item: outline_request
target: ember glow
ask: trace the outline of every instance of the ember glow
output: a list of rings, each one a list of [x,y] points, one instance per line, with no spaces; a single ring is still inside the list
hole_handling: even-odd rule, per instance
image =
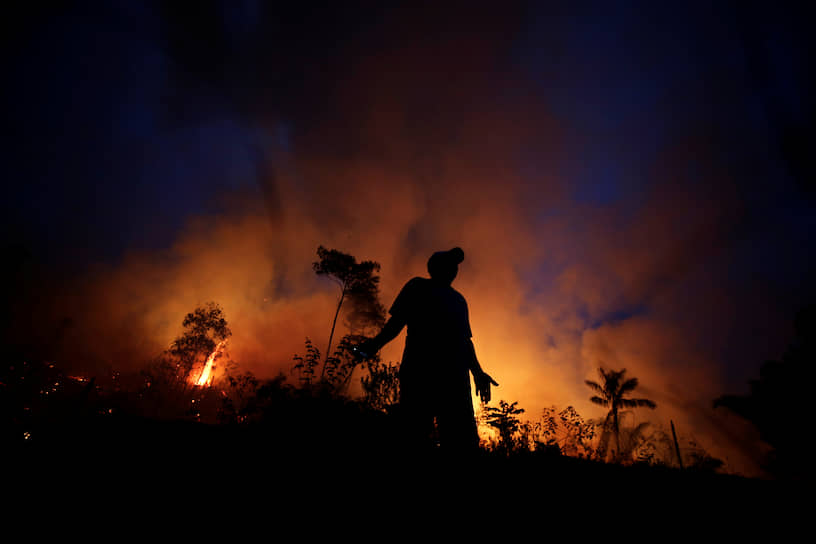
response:
[[[223,350],[227,340],[220,341],[213,351],[208,357],[197,379],[191,379],[195,386],[204,387],[209,387],[212,383],[216,366],[215,363],[216,358],[220,356]]]

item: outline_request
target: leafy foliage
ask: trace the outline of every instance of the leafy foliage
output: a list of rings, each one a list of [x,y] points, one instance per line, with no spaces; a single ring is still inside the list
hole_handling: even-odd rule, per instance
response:
[[[619,451],[618,458],[619,462],[626,463],[631,462],[636,455],[639,449],[645,444],[647,439],[645,434],[651,424],[648,422],[642,422],[637,425],[632,427],[621,427],[619,430]]]
[[[312,384],[315,378],[316,373],[316,369],[321,363],[321,358],[319,349],[315,347],[311,340],[307,337],[305,341],[306,356],[294,355],[293,359],[295,363],[292,369],[293,372],[297,372],[299,380],[302,385],[308,386]]]
[[[648,435],[643,437],[645,438],[634,454],[634,462],[642,464],[664,466],[672,466],[677,464],[674,446],[671,436],[663,429],[656,426],[652,426]]]
[[[657,466],[680,467],[674,443],[670,434],[658,424],[650,424],[636,437],[637,441],[633,445],[632,458],[635,463]],[[689,470],[701,472],[714,472],[724,466],[723,461],[710,455],[694,438],[679,437],[680,448],[683,459],[682,466]]]
[[[595,450],[593,446],[593,441],[596,435],[596,425],[583,419],[574,407],[569,406],[559,411],[554,405],[543,410],[542,417],[541,432],[545,445],[557,446],[560,452],[567,456],[589,458],[593,457]]]
[[[385,363],[376,358],[365,362],[367,373],[361,380],[364,396],[363,402],[372,409],[387,412],[399,402],[399,365],[395,363]]]
[[[327,358],[324,365],[324,378],[336,391],[341,392],[345,391],[350,383],[353,372],[362,362],[354,355],[353,348],[365,338],[359,335],[349,334],[343,337],[339,343],[332,356]]]
[[[364,363],[354,355],[353,348],[365,338],[359,335],[348,334],[342,338],[332,355],[323,359],[319,350],[308,337],[305,341],[306,355],[294,355],[293,359],[295,363],[292,368],[292,372],[297,374],[301,386],[307,388],[319,386],[327,388],[336,394],[343,394],[350,385],[354,371]],[[368,366],[379,363],[379,356],[368,361]],[[321,373],[317,372],[320,367]]]
[[[490,406],[484,406],[485,419],[485,423],[498,431],[499,439],[496,449],[503,454],[509,455],[520,448],[519,433],[523,425],[517,416],[526,410],[517,407],[517,402],[509,403],[500,399],[498,408]]]

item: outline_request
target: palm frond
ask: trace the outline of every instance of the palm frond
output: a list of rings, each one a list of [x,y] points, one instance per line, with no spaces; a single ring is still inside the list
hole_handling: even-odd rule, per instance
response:
[[[595,382],[590,380],[585,380],[586,385],[587,385],[595,391],[601,394],[604,394],[605,392],[602,386]]]
[[[631,408],[632,407],[647,407],[652,409],[656,408],[656,403],[648,399],[644,399],[621,399],[619,404],[623,407]]]
[[[630,378],[621,385],[619,390],[621,394],[624,394],[632,391],[637,388],[639,383],[637,378]]]
[[[609,401],[603,398],[596,396],[591,396],[590,401],[596,404],[603,406],[607,406],[609,405]]]

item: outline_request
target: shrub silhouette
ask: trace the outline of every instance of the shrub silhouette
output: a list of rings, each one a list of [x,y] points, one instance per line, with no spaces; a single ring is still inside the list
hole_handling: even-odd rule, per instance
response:
[[[544,409],[542,413],[541,433],[546,445],[558,447],[559,452],[569,456],[577,457],[592,458],[595,452],[592,442],[596,435],[596,425],[583,419],[574,407],[569,406],[559,411],[553,406]]]
[[[364,394],[364,403],[371,409],[388,412],[398,404],[399,400],[399,365],[394,363],[386,363],[373,359],[366,362],[367,375],[362,377],[361,382]]]
[[[517,402],[509,403],[503,400],[499,400],[499,407],[485,406],[485,423],[498,430],[499,436],[499,441],[496,448],[499,452],[505,455],[509,455],[518,449],[517,435],[520,429],[522,424],[517,416],[526,411],[522,408],[517,408]]]

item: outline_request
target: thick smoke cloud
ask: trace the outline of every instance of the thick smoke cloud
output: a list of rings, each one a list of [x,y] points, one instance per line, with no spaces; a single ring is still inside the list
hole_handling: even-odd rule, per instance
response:
[[[585,198],[582,137],[580,121],[564,115],[557,93],[550,95],[518,51],[535,37],[569,61],[562,23],[529,13],[373,11],[358,19],[345,13],[337,26],[322,18],[291,27],[304,13],[275,14],[252,3],[235,3],[226,14],[211,5],[195,15],[147,10],[127,18],[132,35],[108,39],[150,53],[138,75],[124,73],[132,102],[124,111],[140,121],[127,141],[109,144],[117,149],[140,141],[139,153],[122,150],[102,173],[124,177],[110,190],[120,197],[96,204],[107,208],[104,230],[122,221],[132,235],[118,254],[91,267],[40,302],[41,317],[73,319],[58,341],[58,356],[80,367],[136,369],[165,349],[179,332],[184,314],[210,299],[221,304],[234,333],[228,352],[241,368],[266,378],[289,370],[307,335],[323,350],[338,293],[310,270],[318,244],[382,263],[382,301],[387,307],[408,278],[426,274],[425,263],[431,252],[460,245],[467,255],[454,286],[468,299],[477,352],[485,368],[502,384],[495,397],[518,402],[534,420],[546,405],[573,405],[586,417],[601,417],[601,409],[590,404],[584,379],[594,379],[597,367],[623,368],[640,379],[643,394],[659,404],[655,412],[635,414],[667,426],[670,419],[735,470],[753,472],[759,446],[739,422],[711,411],[711,399],[744,383],[764,357],[775,357],[784,345],[786,328],[775,326],[789,309],[744,268],[745,245],[757,232],[742,175],[723,154],[705,119],[686,119],[638,160],[639,179],[621,179],[598,173],[615,197]],[[400,360],[401,337],[384,351],[385,359]],[[131,207],[120,203],[127,191],[147,201]]]

